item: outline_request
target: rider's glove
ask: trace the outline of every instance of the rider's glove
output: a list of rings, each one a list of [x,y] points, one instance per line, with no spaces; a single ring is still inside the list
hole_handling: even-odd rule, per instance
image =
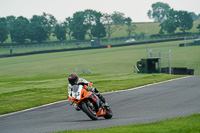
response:
[[[92,85],[94,85],[90,82],[88,85],[87,89],[90,90],[92,90]]]
[[[99,93],[98,89],[94,88],[92,88],[92,91],[96,93]]]

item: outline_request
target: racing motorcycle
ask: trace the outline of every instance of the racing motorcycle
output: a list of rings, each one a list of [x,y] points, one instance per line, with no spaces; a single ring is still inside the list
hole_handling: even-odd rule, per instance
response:
[[[88,89],[86,85],[73,85],[72,92],[72,93],[71,97],[68,97],[69,100],[71,100],[71,106],[74,103],[84,112],[93,120],[97,120],[99,116],[100,117],[104,117],[106,119],[111,119],[113,114],[111,108],[107,105],[102,102],[94,92],[90,91],[88,91]]]

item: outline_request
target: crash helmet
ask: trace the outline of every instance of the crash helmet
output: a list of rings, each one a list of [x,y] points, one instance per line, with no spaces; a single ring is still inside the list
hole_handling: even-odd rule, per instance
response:
[[[78,78],[77,74],[73,73],[69,75],[68,78],[69,83],[72,85],[76,84],[78,80]]]

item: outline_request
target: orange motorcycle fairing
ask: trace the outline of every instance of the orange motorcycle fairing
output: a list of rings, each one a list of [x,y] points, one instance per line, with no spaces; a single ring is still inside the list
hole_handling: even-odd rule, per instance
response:
[[[106,109],[99,108],[99,112],[98,110],[97,115],[99,117],[105,116],[103,115],[106,115]]]

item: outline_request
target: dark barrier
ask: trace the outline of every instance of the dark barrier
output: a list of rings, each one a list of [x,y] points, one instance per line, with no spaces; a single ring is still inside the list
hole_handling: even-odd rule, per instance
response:
[[[194,69],[188,69],[187,72],[189,75],[194,75]]]
[[[172,73],[176,75],[187,75],[188,73],[187,72],[187,68],[172,68]]]
[[[188,69],[184,67],[172,67],[171,70],[172,72],[170,73],[177,75],[194,75],[194,69]],[[164,67],[166,68],[161,68],[161,73],[165,73],[169,74],[169,67]]]
[[[107,46],[103,46],[99,47],[92,47],[78,48],[64,49],[54,50],[50,50],[36,51],[24,53],[21,53],[9,55],[0,55],[0,58],[10,57],[19,56],[31,55],[36,54],[38,54],[50,53],[59,52],[72,51],[81,50],[85,50],[94,49],[107,48]]]

